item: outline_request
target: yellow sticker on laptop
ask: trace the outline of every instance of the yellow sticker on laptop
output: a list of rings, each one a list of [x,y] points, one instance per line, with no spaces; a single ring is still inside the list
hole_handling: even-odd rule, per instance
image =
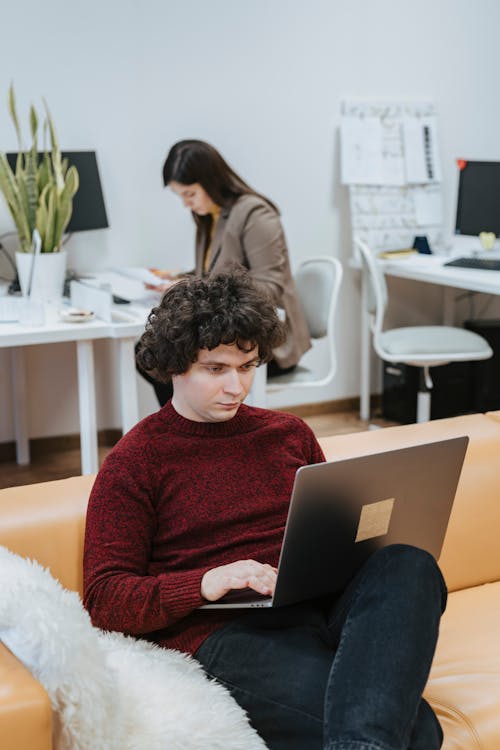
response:
[[[393,497],[383,500],[368,504],[362,506],[355,542],[360,542],[387,534],[395,500]]]

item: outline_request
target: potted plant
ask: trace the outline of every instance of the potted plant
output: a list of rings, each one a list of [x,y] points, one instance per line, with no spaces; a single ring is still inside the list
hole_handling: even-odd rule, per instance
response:
[[[63,235],[71,217],[73,198],[79,186],[78,172],[74,166],[68,167],[67,161],[62,158],[53,121],[45,99],[44,104],[46,113],[43,124],[43,152],[38,152],[39,119],[35,107],[31,105],[29,114],[31,145],[25,150],[17,112],[14,89],[11,84],[9,91],[8,107],[16,133],[19,146],[15,169],[11,168],[5,153],[0,152],[0,188],[17,230],[19,241],[19,251],[15,254],[21,286],[24,294],[29,290],[35,296],[61,296],[66,266],[66,253],[63,249]],[[36,243],[33,238],[37,236],[37,229],[40,245],[35,259],[33,254]],[[47,148],[47,132],[50,140],[50,149]],[[40,288],[50,286],[48,291]]]

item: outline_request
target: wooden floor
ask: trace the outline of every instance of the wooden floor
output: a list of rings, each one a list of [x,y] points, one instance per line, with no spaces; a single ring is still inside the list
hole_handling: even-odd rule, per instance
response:
[[[8,487],[60,479],[80,474],[80,452],[78,448],[62,449],[60,445],[51,452],[33,457],[30,466],[19,466],[13,461],[0,461],[0,488]],[[303,417],[318,437],[336,434],[364,431],[369,427],[368,423],[359,419],[359,415],[355,412],[336,412]],[[99,447],[99,459],[101,464],[112,446]],[[382,427],[392,424],[381,419],[372,419],[370,424]]]

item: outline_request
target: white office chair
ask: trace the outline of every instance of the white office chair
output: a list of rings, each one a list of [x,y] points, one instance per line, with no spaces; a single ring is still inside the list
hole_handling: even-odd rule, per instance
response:
[[[370,317],[370,327],[372,332],[374,349],[380,358],[389,362],[411,365],[421,368],[417,401],[417,422],[424,422],[430,420],[432,380],[428,368],[458,361],[484,360],[491,357],[493,352],[486,340],[474,332],[460,328],[440,325],[404,327],[383,331],[383,323],[388,298],[385,277],[369,247],[361,240],[355,238],[355,244],[359,250],[366,279],[367,293],[366,297],[367,311]]]
[[[294,277],[298,293],[305,315],[311,339],[326,339],[328,346],[328,371],[323,375],[317,376],[308,368],[300,364],[292,372],[273,377],[267,381],[265,392],[269,393],[288,388],[305,388],[325,386],[331,382],[336,372],[336,356],[334,338],[334,318],[343,271],[341,264],[338,260],[327,256],[308,259],[303,262],[298,269]]]

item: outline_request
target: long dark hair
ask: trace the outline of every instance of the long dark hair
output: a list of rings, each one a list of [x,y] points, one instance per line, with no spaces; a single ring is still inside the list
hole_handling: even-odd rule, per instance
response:
[[[172,180],[184,185],[200,184],[215,204],[221,207],[230,207],[241,196],[246,194],[258,196],[265,201],[275,210],[279,213],[277,207],[266,197],[258,193],[245,182],[228,164],[217,150],[205,141],[191,139],[180,141],[172,146],[168,154],[163,167],[163,180],[166,187]],[[207,217],[199,217],[193,214],[196,223],[200,224],[199,220]]]

